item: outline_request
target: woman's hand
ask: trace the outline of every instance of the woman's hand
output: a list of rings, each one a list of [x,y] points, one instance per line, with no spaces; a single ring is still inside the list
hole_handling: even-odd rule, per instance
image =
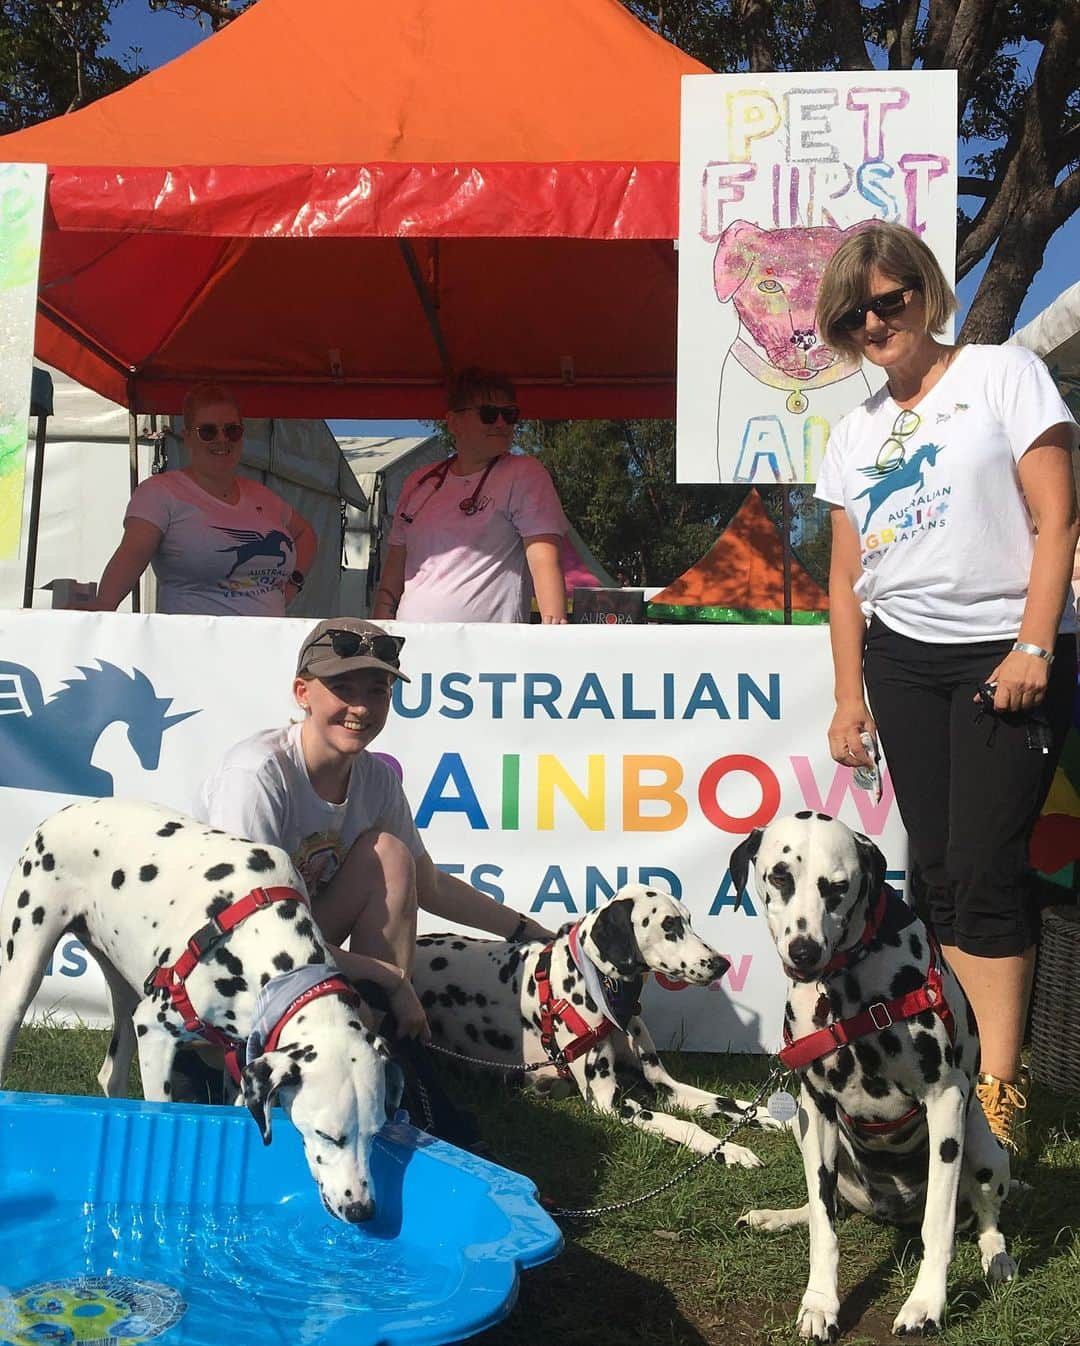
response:
[[[1049,664],[1038,656],[1012,650],[987,677],[986,682],[995,685],[994,710],[1001,712],[1018,712],[1030,710],[1043,701],[1049,678]],[[978,693],[974,693],[973,700],[978,700]]]
[[[430,1028],[424,1011],[408,976],[403,973],[401,979],[390,995],[390,1004],[399,1036],[410,1038],[417,1037],[422,1041],[427,1042],[431,1040]]]
[[[864,702],[838,703],[828,730],[828,742],[831,756],[837,762],[849,767],[873,765],[872,760],[860,741],[860,734],[868,733],[876,740],[876,726]]]

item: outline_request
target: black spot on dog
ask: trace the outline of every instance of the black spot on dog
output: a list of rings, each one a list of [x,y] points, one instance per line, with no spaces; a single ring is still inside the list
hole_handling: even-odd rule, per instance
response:
[[[137,1036],[144,1036],[148,1030],[146,1024],[138,1024],[136,1027]]]
[[[35,848],[39,855],[44,851],[44,841],[42,836],[39,831],[35,836],[34,841]]]
[[[855,1041],[854,1049],[857,1060],[864,1073],[868,1075],[875,1075],[880,1072],[882,1061],[880,1053],[871,1045],[863,1040]]]
[[[6,944],[6,955],[9,960],[12,958],[14,949],[13,941],[9,939]]]
[[[477,1006],[482,1008],[486,1006],[488,1003],[487,997],[482,993],[478,992],[475,997],[475,1002]]]
[[[215,961],[224,967],[235,976],[241,976],[243,972],[243,964],[241,959],[224,947],[219,947],[215,953]]]
[[[230,905],[230,899],[223,896],[217,896],[208,905],[206,909],[206,915],[211,918],[216,917]]]
[[[479,1041],[479,1032],[476,1026],[471,1023],[464,1024],[464,1030],[471,1042],[475,1043]]]
[[[877,1042],[887,1055],[891,1057],[895,1057],[899,1055],[902,1049],[901,1043],[896,1034],[889,1029],[886,1029],[877,1035]]]
[[[436,971],[440,971],[446,968],[448,964],[447,958],[443,956],[437,956],[431,960],[430,965],[431,970]]]
[[[234,998],[238,994],[247,989],[247,981],[242,977],[216,979],[214,983],[216,989],[222,996],[228,999]]]
[[[21,926],[21,920],[19,917],[15,917],[12,922],[11,931],[12,938],[18,933]]]
[[[914,1047],[919,1060],[920,1069],[924,1078],[928,1084],[936,1083],[940,1077],[942,1062],[942,1055],[940,1047],[935,1037],[931,1033],[921,1032],[914,1035]]]
[[[176,832],[182,829],[183,825],[180,821],[168,821],[157,831],[156,835],[160,837],[170,837]]]
[[[235,867],[230,863],[222,862],[213,866],[205,872],[204,877],[211,882],[218,882],[234,872]]]
[[[682,941],[686,936],[685,921],[683,917],[676,915],[669,915],[662,920],[661,927],[665,932],[665,940],[673,943]]]
[[[991,1179],[993,1174],[991,1169],[983,1167],[975,1171],[975,1180],[981,1184],[987,1184]]]
[[[287,921],[291,921],[295,919],[300,905],[299,900],[289,899],[275,905],[277,913],[280,919]]]
[[[300,937],[310,938],[314,937],[315,931],[314,925],[310,917],[305,916],[296,921],[296,932]]]
[[[42,906],[34,909],[31,917],[33,925],[38,926],[43,924],[45,917],[45,908]]]
[[[854,1070],[855,1063],[854,1055],[850,1047],[845,1046],[837,1053],[834,1067],[828,1070],[828,1079],[831,1086],[836,1092],[840,1092],[848,1082]]]
[[[520,958],[520,953],[515,949],[509,953],[507,960],[499,970],[499,981],[505,984],[509,982],[517,968]],[[535,994],[535,984],[530,978],[530,984]]]
[[[286,952],[282,951],[275,955],[272,960],[273,966],[283,973],[292,970],[295,966],[293,958]]]
[[[894,974],[890,987],[890,998],[899,998],[920,989],[924,983],[924,977],[918,968],[910,965],[904,965]]]
[[[257,873],[266,872],[274,867],[274,861],[266,849],[262,847],[254,847],[247,860],[247,869]]]
[[[819,1195],[830,1223],[835,1220],[835,1201],[837,1181],[837,1175],[835,1170],[831,1170],[823,1164],[819,1166],[818,1174],[819,1190]]]
[[[788,866],[783,862],[778,862],[766,876],[767,883],[776,889],[785,905],[793,897],[795,890],[795,881]]]
[[[17,899],[17,906],[20,908],[25,908],[28,904],[30,900],[30,894],[28,890],[22,890]]]
[[[33,865],[29,860],[23,862],[22,873],[24,877],[28,877],[32,872]]]
[[[508,1052],[513,1049],[513,1040],[509,1034],[492,1029],[486,1029],[482,1035],[485,1042],[497,1050]]]
[[[997,1194],[999,1198],[1004,1197],[1005,1193],[1005,1189],[1004,1184],[999,1184],[997,1188]]]
[[[912,955],[916,962],[921,962],[923,955],[923,949],[922,942],[916,932],[911,932],[909,939],[909,947]]]
[[[43,870],[48,871],[52,871],[55,866],[55,861],[54,856],[50,853],[44,853],[41,858],[41,865]]]
[[[794,816],[796,818],[801,820],[808,819],[813,816],[810,810],[798,811]]]
[[[149,882],[156,878],[158,871],[157,865],[152,864],[144,864],[139,871],[139,879],[144,882]]]
[[[111,884],[114,890],[119,888],[125,883],[125,875],[123,869],[116,869],[111,876]]]
[[[809,1126],[809,1118],[806,1109],[799,1105],[797,1116],[797,1123],[799,1132],[800,1140],[805,1139]]]
[[[865,1093],[872,1098],[879,1099],[886,1097],[891,1090],[887,1080],[879,1076],[872,1075],[863,1077],[862,1086]]]

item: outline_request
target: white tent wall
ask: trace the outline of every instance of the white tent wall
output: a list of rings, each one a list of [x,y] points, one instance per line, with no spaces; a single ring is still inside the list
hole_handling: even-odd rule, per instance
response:
[[[387,544],[390,521],[393,517],[405,479],[415,468],[440,461],[446,456],[442,441],[435,435],[424,437],[343,437],[337,440],[343,456],[368,503],[363,509],[346,506],[344,565],[341,577],[342,612],[367,617],[371,604],[371,561]]]
[[[33,607],[51,607],[52,593],[42,586],[57,577],[96,582],[121,537],[123,518],[130,491],[128,410],[79,385],[58,371],[50,370],[54,388],[54,413],[47,421]],[[328,428],[323,421],[256,420],[245,422],[245,448],[241,472],[268,485],[310,521],[319,536],[318,557],[306,585],[290,607],[290,615],[332,615],[341,609],[342,499],[352,508],[363,509],[367,503]],[[15,608],[22,606],[36,423],[31,422],[20,557],[0,563],[0,607]],[[155,443],[149,433],[150,418],[139,417],[139,479],[151,472]],[[164,434],[164,450],[170,467],[180,466],[183,453],[179,419]],[[149,571],[142,595],[143,610],[153,610],[153,582]],[[130,599],[120,609],[130,611]]]

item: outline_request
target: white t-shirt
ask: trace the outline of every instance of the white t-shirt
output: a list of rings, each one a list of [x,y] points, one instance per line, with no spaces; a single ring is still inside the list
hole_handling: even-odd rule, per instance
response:
[[[495,462],[478,496],[476,513],[466,514],[459,507],[477,489],[484,469],[461,478],[448,471],[439,486],[439,477],[420,482],[432,470],[429,465],[416,470],[403,484],[389,542],[406,547],[405,583],[396,615],[400,621],[527,622],[533,593],[522,539],[543,534],[563,536],[569,528],[548,470],[531,455],[507,454]]]
[[[322,799],[311,784],[301,746],[299,722],[283,728],[260,732],[232,746],[215,772],[201,786],[196,816],[211,825],[251,841],[280,846],[288,852],[313,896],[331,880],[357,836],[376,827],[399,838],[418,860],[426,853],[400,782],[390,765],[364,750],[354,762],[345,802],[336,805]]]
[[[862,573],[854,588],[866,618],[876,613],[892,630],[914,639],[938,643],[1016,638],[1022,618],[1034,549],[1034,531],[1019,482],[1017,463],[1040,435],[1059,422],[1072,424],[1074,446],[1079,432],[1045,365],[1035,354],[1018,346],[963,346],[941,378],[912,411],[902,411],[883,388],[846,416],[832,431],[816,488],[817,499],[843,506],[860,540]],[[1071,591],[1059,627],[1065,633],[1077,629]]]
[[[293,508],[267,487],[248,478],[238,477],[239,499],[235,506],[214,498],[183,471],[172,471],[146,479],[133,493],[124,518],[144,519],[162,530],[163,538],[151,561],[159,586],[158,611],[168,613],[285,616],[284,588],[296,566],[294,542],[287,529]]]

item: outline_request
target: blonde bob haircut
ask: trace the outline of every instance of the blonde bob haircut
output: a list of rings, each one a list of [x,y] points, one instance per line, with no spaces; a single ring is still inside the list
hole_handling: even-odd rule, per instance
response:
[[[207,381],[192,386],[185,396],[182,407],[183,423],[186,430],[191,430],[196,423],[196,413],[201,408],[216,403],[222,403],[233,407],[240,419],[240,410],[238,402],[230,390],[220,383]]]
[[[885,276],[896,281],[896,288],[916,288],[922,295],[925,317],[925,332],[940,334],[958,303],[929,247],[912,231],[901,225],[889,223],[872,223],[847,239],[839,246],[826,266],[819,289],[816,310],[817,330],[825,343],[838,353],[857,359],[861,353],[856,332],[838,330],[835,323],[842,315],[863,304],[869,297],[869,274],[874,267]]]

